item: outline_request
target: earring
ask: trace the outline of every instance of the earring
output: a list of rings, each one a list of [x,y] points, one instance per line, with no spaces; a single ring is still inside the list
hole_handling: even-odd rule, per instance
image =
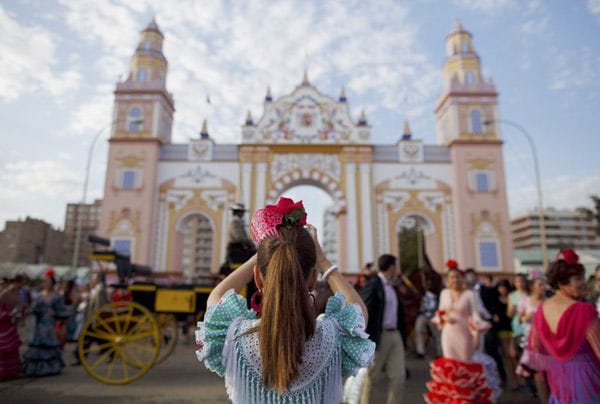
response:
[[[259,313],[261,312],[262,304],[262,292],[261,290],[257,290],[251,297],[250,303],[251,307],[255,312]],[[257,303],[256,300],[257,296],[260,299],[260,303]]]
[[[314,293],[313,292],[309,292],[309,296],[311,297],[313,306],[316,307],[316,298]]]

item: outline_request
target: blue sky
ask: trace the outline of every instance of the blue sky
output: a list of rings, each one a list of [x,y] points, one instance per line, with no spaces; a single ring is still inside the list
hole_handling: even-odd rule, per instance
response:
[[[35,216],[62,228],[66,203],[80,201],[87,150],[94,135],[102,130],[102,138],[95,150],[88,200],[102,196],[107,149],[106,144],[112,109],[112,92],[119,77],[128,74],[128,65],[140,32],[154,15],[165,36],[165,54],[169,62],[168,88],[174,95],[176,106],[174,142],[185,142],[196,135],[204,118],[208,118],[210,135],[218,142],[237,142],[240,138],[240,126],[248,109],[258,119],[268,84],[276,97],[287,94],[301,81],[303,69],[308,67],[310,81],[323,92],[336,97],[344,85],[355,119],[361,109],[366,109],[375,143],[396,143],[404,120],[409,119],[414,135],[428,143],[436,143],[433,109],[441,88],[441,67],[444,57],[444,39],[457,17],[473,35],[486,78],[491,76],[497,84],[501,117],[517,122],[528,130],[537,145],[546,205],[564,209],[589,204],[589,194],[600,194],[600,0],[546,1],[489,0],[347,1],[340,2],[296,1],[178,1],[142,0],[64,1],[0,1],[0,121],[2,148],[0,159],[0,226],[6,220]],[[517,214],[536,207],[533,169],[527,143],[519,133],[506,125],[503,130],[511,214]],[[210,94],[211,104],[205,102],[206,94]]]

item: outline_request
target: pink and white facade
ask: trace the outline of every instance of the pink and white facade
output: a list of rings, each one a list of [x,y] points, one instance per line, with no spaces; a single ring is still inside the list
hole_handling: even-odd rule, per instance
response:
[[[447,36],[447,58],[442,70],[446,87],[435,108],[439,144],[427,145],[412,137],[407,124],[401,138],[394,144],[371,144],[371,129],[363,113],[356,121],[351,116],[344,92],[336,99],[321,93],[306,78],[291,93],[274,99],[269,92],[265,98],[263,115],[255,122],[249,114],[242,128],[241,144],[218,144],[211,139],[205,123],[200,135],[188,144],[171,144],[171,132],[174,102],[165,85],[167,63],[162,53],[162,35],[153,21],[141,34],[139,45],[132,59],[130,77],[116,87],[114,113],[115,129],[111,136],[100,232],[111,239],[116,248],[131,253],[132,260],[189,280],[217,270],[224,259],[230,205],[242,201],[252,213],[296,185],[313,185],[326,191],[334,201],[337,261],[348,273],[357,272],[363,263],[374,260],[382,253],[398,254],[398,234],[402,227],[417,224],[423,229],[428,252],[433,265],[439,270],[447,259],[456,258],[462,266],[490,272],[513,272],[513,262],[501,140],[494,125],[486,126],[484,121],[497,119],[497,94],[493,82],[483,79],[478,55],[473,47],[470,34],[458,24]]]

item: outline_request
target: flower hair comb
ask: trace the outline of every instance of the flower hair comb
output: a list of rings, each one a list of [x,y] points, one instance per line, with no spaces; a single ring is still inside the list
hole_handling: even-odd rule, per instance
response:
[[[284,225],[302,227],[306,224],[306,219],[307,215],[303,206],[302,201],[294,202],[291,198],[280,197],[276,205],[267,205],[266,207],[255,212],[251,220],[250,226],[252,238],[256,243],[260,243],[261,240],[268,236],[279,237],[278,227]]]
[[[556,260],[560,260],[560,259],[564,260],[566,264],[570,265],[574,265],[578,263],[580,257],[576,254],[574,250],[567,248],[564,249],[560,250],[560,251],[557,255]]]

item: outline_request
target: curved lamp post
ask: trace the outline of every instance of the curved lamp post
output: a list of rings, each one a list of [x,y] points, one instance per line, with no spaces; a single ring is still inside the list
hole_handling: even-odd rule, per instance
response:
[[[502,119],[491,119],[484,121],[484,125],[490,125],[496,123],[502,123],[513,127],[523,134],[527,140],[531,149],[534,164],[536,187],[537,191],[539,223],[540,241],[544,271],[548,266],[548,254],[546,237],[543,198],[537,152],[534,142],[528,132],[520,125],[510,120]]]
[[[81,238],[83,217],[81,210],[83,205],[86,203],[89,179],[90,169],[93,155],[93,151],[97,140],[102,133],[107,129],[112,128],[125,120],[124,118],[119,120],[115,120],[98,131],[93,137],[89,147],[85,171],[85,176],[83,186],[83,192],[81,202],[77,209],[77,213],[76,232],[75,236],[74,247],[71,264],[71,270],[74,272],[78,265],[79,257],[78,258]],[[130,121],[130,123],[137,124],[143,124],[143,119]]]

